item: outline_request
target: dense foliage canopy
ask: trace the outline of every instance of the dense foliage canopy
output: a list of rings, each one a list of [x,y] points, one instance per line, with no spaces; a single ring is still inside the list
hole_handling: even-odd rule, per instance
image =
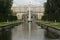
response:
[[[12,15],[12,13],[11,9],[13,1],[14,0],[0,0],[0,21],[6,21],[12,18],[10,18]],[[10,16],[10,17],[9,17],[9,16]]]
[[[47,0],[47,3],[45,3],[45,14],[42,19],[44,20],[53,21],[58,21],[59,23],[60,19],[60,0]]]

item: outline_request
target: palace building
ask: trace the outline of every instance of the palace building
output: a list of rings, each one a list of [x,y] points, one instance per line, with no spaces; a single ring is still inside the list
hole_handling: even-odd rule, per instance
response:
[[[30,12],[31,14],[36,16],[38,18],[36,19],[41,19],[44,14],[44,7],[42,6],[37,6],[29,4],[30,5],[19,6],[15,6],[10,9],[12,9],[15,14],[16,12],[16,15],[18,19],[22,19],[24,15],[29,16],[26,14],[29,14],[29,9],[30,7]]]

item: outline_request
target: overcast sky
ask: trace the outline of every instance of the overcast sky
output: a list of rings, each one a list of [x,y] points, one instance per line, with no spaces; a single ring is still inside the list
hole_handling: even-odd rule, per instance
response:
[[[46,2],[46,0],[14,0],[13,2],[13,6],[25,5],[31,4],[34,5],[43,5],[44,2]]]

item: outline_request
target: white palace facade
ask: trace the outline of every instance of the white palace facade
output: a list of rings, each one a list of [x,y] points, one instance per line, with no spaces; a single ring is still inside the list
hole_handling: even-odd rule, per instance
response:
[[[44,7],[42,6],[37,6],[29,4],[30,5],[19,6],[15,6],[10,9],[12,9],[15,14],[16,12],[16,15],[18,19],[22,19],[23,15],[25,15],[29,13],[28,10],[29,12],[29,6],[30,8],[31,14],[33,14],[37,16],[37,19],[41,19],[44,14]]]

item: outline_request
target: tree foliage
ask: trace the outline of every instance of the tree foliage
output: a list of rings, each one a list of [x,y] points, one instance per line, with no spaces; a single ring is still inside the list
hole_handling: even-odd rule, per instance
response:
[[[4,13],[2,14],[6,13],[11,10],[11,7],[13,2],[12,1],[14,0],[0,0],[0,13]]]
[[[7,21],[10,17],[11,16],[13,15],[10,13],[12,13],[11,9],[13,2],[13,0],[0,0],[0,21]]]
[[[47,0],[47,3],[45,3],[45,13],[43,14],[45,14],[42,19],[45,20],[51,21],[55,21],[55,20],[59,22],[60,20],[60,0]]]

